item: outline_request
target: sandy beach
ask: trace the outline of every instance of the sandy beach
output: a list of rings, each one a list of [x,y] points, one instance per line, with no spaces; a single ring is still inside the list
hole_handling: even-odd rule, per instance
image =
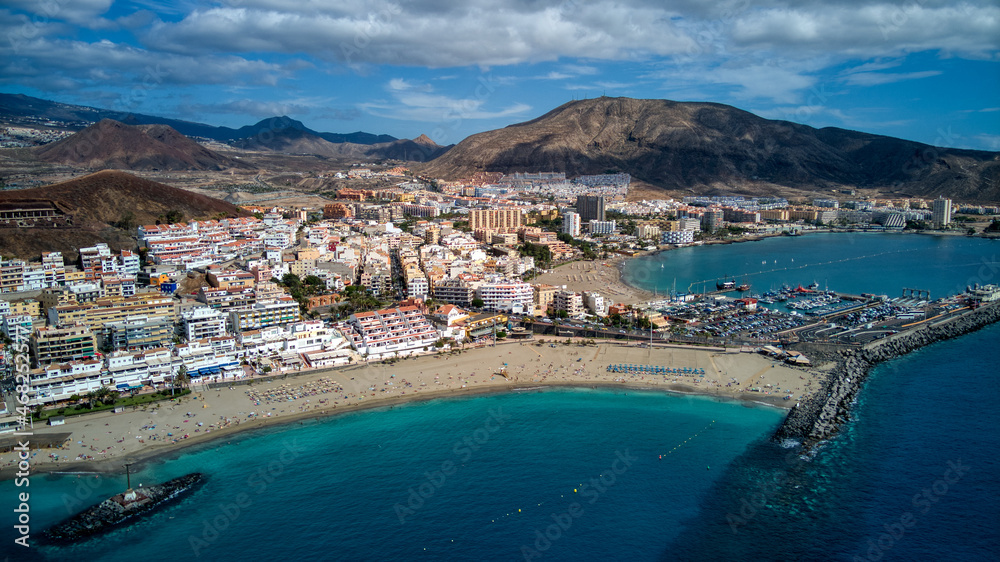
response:
[[[375,363],[297,373],[280,378],[217,389],[197,389],[190,395],[143,409],[118,413],[100,413],[67,418],[65,426],[35,426],[34,434],[71,433],[70,437],[61,448],[34,450],[31,457],[32,473],[55,472],[122,472],[124,462],[141,462],[170,456],[193,444],[223,439],[241,431],[317,417],[417,400],[545,386],[565,386],[643,388],[763,402],[786,408],[817,387],[816,373],[790,367],[757,354],[676,346],[647,348],[635,344],[601,343],[595,346],[558,343],[548,339],[467,350],[457,355],[430,355],[404,360],[391,365]],[[627,364],[704,369],[704,375],[610,374],[608,365]],[[0,453],[0,480],[14,477],[15,452]],[[510,381],[498,373],[505,362]]]
[[[650,301],[655,298],[653,293],[628,285],[622,280],[621,269],[628,258],[624,256],[617,256],[606,260],[578,261],[562,265],[537,277],[532,281],[561,287],[565,285],[568,290],[577,292],[588,291],[596,291],[613,303],[634,304]]]

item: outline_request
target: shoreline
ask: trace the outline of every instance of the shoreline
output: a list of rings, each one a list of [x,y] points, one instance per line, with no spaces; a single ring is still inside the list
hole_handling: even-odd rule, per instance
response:
[[[799,440],[804,447],[809,448],[836,436],[842,427],[849,419],[855,403],[873,369],[882,363],[899,358],[938,342],[955,338],[973,332],[1000,321],[1000,301],[996,301],[962,315],[936,324],[927,324],[866,345],[858,350],[842,350],[836,366],[812,395],[796,404],[789,412],[785,420],[771,438],[779,442],[785,439]]]
[[[137,410],[117,414],[104,412],[76,417],[62,426],[35,428],[36,438],[47,433],[70,433],[70,437],[58,448],[32,449],[31,474],[121,474],[125,462],[135,463],[140,470],[158,462],[166,462],[197,447],[216,446],[246,432],[304,422],[414,402],[514,392],[580,388],[649,391],[695,396],[787,409],[796,402],[782,399],[789,392],[797,401],[815,389],[821,375],[778,364],[764,356],[733,351],[722,352],[686,347],[642,348],[625,344],[563,345],[551,349],[546,341],[544,346],[507,344],[467,351],[455,357],[425,356],[391,365],[373,364],[298,373],[283,380],[198,391],[176,402],[163,404],[154,410]],[[605,372],[607,365],[619,363],[703,367],[707,376],[625,375]],[[325,395],[304,393],[295,401],[255,402],[250,393],[286,392],[317,387],[321,384],[336,384],[339,390]],[[492,372],[463,374],[470,368],[481,370],[484,364],[497,360],[524,361],[524,365],[510,364],[512,381]],[[0,481],[14,478],[14,452],[0,453]],[[340,398],[363,386],[365,395],[347,403],[331,403],[333,398]],[[750,385],[773,384],[764,392],[748,392]],[[168,431],[177,436],[156,439],[151,435]],[[407,382],[422,380],[435,386],[419,387]],[[398,384],[405,383],[405,393],[393,395],[393,388],[403,390]],[[195,426],[200,419],[209,427]],[[371,391],[381,386],[383,394]]]
[[[142,454],[121,459],[92,462],[76,461],[66,465],[51,464],[37,467],[32,471],[33,475],[124,474],[123,465],[128,461],[134,474],[146,469],[150,465],[168,462],[199,448],[217,445],[225,438],[240,435],[250,435],[257,431],[287,426],[313,418],[317,421],[325,421],[343,415],[359,413],[398,406],[451,398],[458,399],[521,392],[542,392],[561,389],[628,390],[663,393],[667,395],[690,396],[715,399],[721,402],[735,402],[751,404],[755,407],[769,407],[790,412],[792,407],[773,402],[763,401],[758,397],[745,397],[698,392],[691,388],[661,388],[654,385],[643,385],[635,383],[620,383],[596,382],[591,384],[579,383],[537,382],[522,388],[512,384],[510,388],[484,387],[436,391],[425,395],[389,398],[342,408],[298,413],[280,418],[269,418],[251,426],[230,428],[181,442],[168,450],[151,448]],[[7,481],[14,477],[0,474],[0,481]]]

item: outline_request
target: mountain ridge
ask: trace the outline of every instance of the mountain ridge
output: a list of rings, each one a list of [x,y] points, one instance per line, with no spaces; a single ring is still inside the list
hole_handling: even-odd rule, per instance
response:
[[[459,179],[475,172],[560,171],[570,176],[621,171],[660,189],[714,193],[764,191],[785,188],[800,190],[845,187],[874,188],[916,196],[946,195],[969,200],[1000,200],[1000,153],[937,147],[891,137],[830,127],[821,129],[791,122],[766,119],[731,106],[709,102],[684,102],[604,97],[568,102],[535,119],[467,137],[438,158],[420,167],[421,174],[448,179]]]
[[[290,119],[285,116],[265,118],[252,125],[244,126],[238,129],[195,122],[124,111],[67,104],[20,94],[12,94],[0,93],[0,117],[11,118],[19,118],[32,117],[70,122],[70,128],[81,130],[92,124],[106,118],[129,124],[142,125],[160,124],[170,126],[182,134],[226,142],[247,137],[247,131],[256,131],[262,129],[261,124],[276,119]],[[359,144],[372,144],[399,140],[391,135],[369,133],[361,131],[350,133],[333,133],[312,131],[296,121],[300,126],[330,142],[351,142]]]

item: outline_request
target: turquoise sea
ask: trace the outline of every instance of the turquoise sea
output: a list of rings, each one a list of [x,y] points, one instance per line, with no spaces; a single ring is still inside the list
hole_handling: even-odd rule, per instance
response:
[[[0,482],[0,503],[7,515],[0,537],[9,560],[377,560],[386,559],[451,560],[995,560],[1000,549],[1000,388],[998,384],[1000,325],[950,341],[943,342],[876,368],[844,431],[809,459],[767,440],[785,414],[774,408],[649,392],[567,389],[438,400],[358,413],[240,435],[231,442],[208,445],[147,468],[132,481],[160,481],[196,470],[210,475],[205,485],[185,500],[128,529],[72,548],[13,547],[15,487],[11,481]],[[768,251],[795,258],[851,257],[852,247],[879,254],[877,288],[836,267],[827,270],[832,289],[890,293],[919,282],[938,295],[978,274],[971,263],[995,263],[996,244],[972,239],[865,235],[852,241],[822,235],[691,249],[685,280],[725,275],[728,271],[698,261],[699,254],[718,264],[764,260]],[[124,488],[124,477],[40,476],[30,480],[33,533]],[[665,272],[678,261],[679,252],[666,252],[648,269]],[[807,269],[778,283],[810,283],[820,269]],[[956,262],[953,268],[938,267],[931,255]]]
[[[1000,282],[1000,242],[964,237],[879,233],[817,233],[794,237],[772,237],[760,241],[696,247],[691,246],[631,260],[626,265],[623,278],[636,286],[663,294],[668,293],[676,287],[676,292],[701,292],[704,287],[714,291],[716,279],[726,278],[751,283],[751,292],[760,293],[781,288],[782,284],[806,286],[814,282],[830,289],[849,294],[872,293],[900,297],[902,288],[929,290],[933,298],[961,293],[968,284]]]

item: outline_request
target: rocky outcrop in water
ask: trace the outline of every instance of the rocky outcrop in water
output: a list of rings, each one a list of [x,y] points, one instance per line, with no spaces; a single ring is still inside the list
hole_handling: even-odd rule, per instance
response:
[[[1000,320],[1000,302],[995,302],[960,316],[936,323],[932,323],[876,341],[859,349],[841,350],[841,359],[816,392],[793,408],[774,435],[775,440],[795,439],[808,446],[833,436],[842,424],[848,420],[850,409],[872,367],[879,363],[900,357],[925,346],[968,333]]]
[[[199,473],[192,473],[166,482],[162,484],[136,489],[131,489],[125,493],[114,496],[52,527],[45,532],[45,538],[52,543],[71,543],[110,531],[128,521],[148,513],[192,489],[203,481],[203,475]]]

